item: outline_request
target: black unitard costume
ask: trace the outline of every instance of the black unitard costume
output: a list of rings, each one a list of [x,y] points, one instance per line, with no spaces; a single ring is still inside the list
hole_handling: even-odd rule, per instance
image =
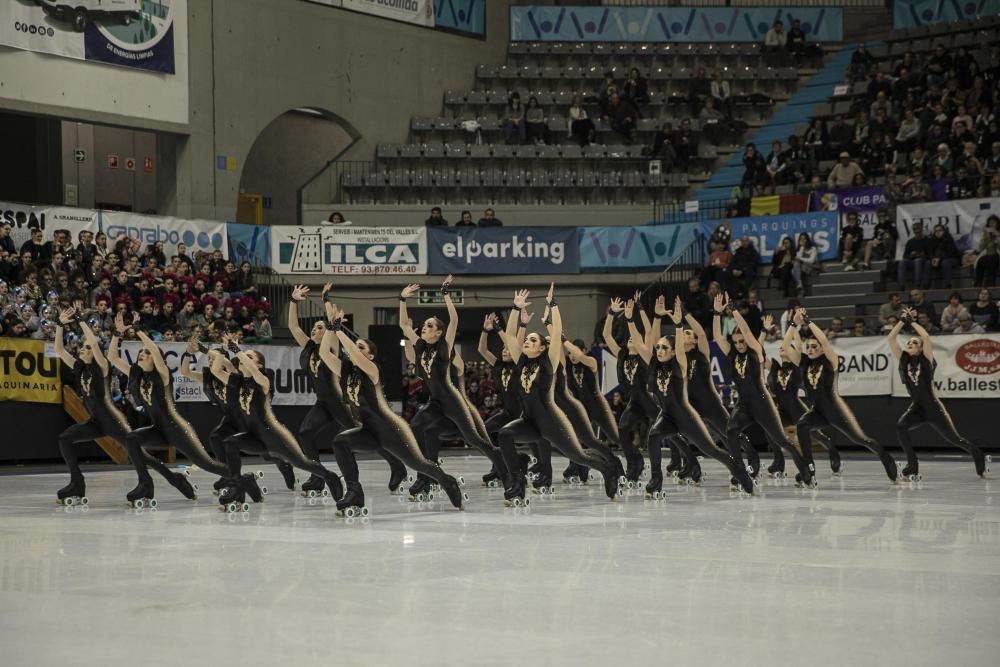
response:
[[[836,391],[836,371],[832,363],[823,354],[814,359],[803,355],[800,365],[803,377],[803,386],[813,406],[797,423],[797,434],[803,456],[812,462],[811,441],[811,432],[828,426],[832,426],[854,444],[865,447],[877,455],[885,468],[887,476],[894,482],[897,477],[896,463],[880,444],[863,432],[850,410]]]
[[[334,498],[339,500],[344,492],[338,475],[323,466],[318,460],[309,458],[304,452],[290,430],[278,421],[273,413],[270,396],[266,395],[261,386],[253,377],[245,377],[233,371],[229,378],[230,399],[237,401],[239,413],[247,430],[226,440],[227,460],[230,476],[235,479],[240,479],[241,461],[240,450],[259,453],[267,453],[275,458],[319,477],[328,485]]]
[[[617,492],[616,469],[597,453],[585,451],[576,436],[570,422],[562,410],[557,407],[554,397],[554,382],[555,374],[547,350],[534,359],[523,353],[516,365],[516,372],[513,381],[517,382],[523,408],[523,415],[504,426],[499,433],[500,448],[511,474],[512,482],[505,492],[505,499],[523,498],[525,491],[525,478],[515,444],[540,443],[544,441],[575,463],[595,468],[604,474],[606,494],[613,499]]]
[[[903,471],[904,475],[917,475],[919,465],[909,432],[922,424],[928,424],[948,443],[964,450],[973,456],[978,474],[982,475],[985,471],[985,456],[978,447],[958,433],[946,409],[936,395],[933,385],[933,377],[937,364],[928,359],[923,353],[915,356],[904,351],[899,359],[898,372],[911,398],[911,402],[907,409],[897,422],[897,437],[907,456],[907,464]]]
[[[785,428],[794,427],[808,409],[799,396],[802,378],[800,366],[787,360],[780,363],[772,360],[767,382],[769,388],[774,397],[782,424]],[[813,437],[825,446],[829,452],[832,471],[838,473],[841,467],[840,455],[833,442],[817,430]],[[780,449],[773,449],[774,459],[768,470],[773,473],[785,471],[784,455]]]
[[[137,364],[130,368],[128,386],[130,395],[143,407],[152,423],[148,426],[137,429],[128,434],[127,439],[132,445],[144,448],[176,448],[194,464],[208,472],[224,477],[228,474],[225,464],[211,457],[192,427],[177,411],[174,401],[173,382],[172,375],[165,385],[157,368],[146,372]],[[153,498],[152,480],[147,478],[148,488],[134,490],[140,498]]]
[[[566,362],[568,366],[567,383],[571,392],[583,405],[586,410],[590,420],[597,425],[600,437],[607,441],[614,442],[619,442],[618,427],[614,415],[600,389],[596,372],[582,363],[574,363],[567,357]]]
[[[633,442],[633,436],[641,431],[644,425],[651,424],[656,418],[659,411],[646,389],[647,363],[636,353],[630,353],[623,347],[618,353],[617,374],[627,401],[627,405],[618,421],[619,443],[626,457],[627,463],[626,477],[630,481],[638,481],[645,463],[641,451]]]
[[[61,433],[58,439],[60,452],[69,469],[71,477],[70,484],[57,492],[57,497],[61,500],[71,496],[81,497],[85,495],[85,481],[78,462],[76,444],[107,436],[116,440],[125,447],[138,474],[140,487],[147,483],[152,490],[152,481],[147,470],[147,466],[154,468],[169,482],[190,498],[194,496],[194,491],[183,475],[170,471],[157,459],[146,453],[134,442],[128,439],[130,428],[123,414],[111,404],[110,378],[104,374],[99,364],[93,360],[88,364],[77,358],[72,367],[74,375],[74,388],[91,417],[88,421],[70,426]]]
[[[561,409],[569,420],[581,444],[586,448],[594,450],[598,455],[615,468],[616,478],[623,475],[620,462],[614,455],[609,446],[596,435],[586,409],[582,402],[577,399],[569,389],[565,369],[565,364],[561,364],[557,370],[555,378],[554,397],[556,405]],[[581,479],[586,479],[586,468],[577,464],[576,469],[580,475]]]
[[[498,360],[493,366],[491,372],[493,378],[494,388],[500,399],[501,410],[486,420],[485,425],[489,435],[494,438],[505,425],[523,414],[515,377],[516,373],[516,364],[512,361],[506,361]]]
[[[347,484],[347,491],[344,497],[338,504],[338,510],[353,506],[364,507],[364,495],[359,479],[359,472],[354,452],[376,452],[383,456],[396,458],[422,475],[440,484],[455,507],[462,507],[462,494],[457,480],[443,471],[438,464],[425,457],[420,450],[414,434],[406,422],[392,411],[386,401],[382,387],[348,360],[342,360],[341,376],[345,381],[345,396],[358,411],[361,424],[341,432],[334,440],[334,449],[338,464]]]
[[[742,462],[740,436],[751,424],[756,423],[763,431],[772,449],[782,448],[790,454],[798,469],[797,480],[803,483],[812,483],[814,470],[812,463],[811,449],[799,452],[785,435],[776,407],[764,384],[764,377],[758,353],[751,347],[741,354],[732,343],[728,356],[731,383],[738,395],[738,399],[727,425],[727,444],[730,455],[738,462]]]

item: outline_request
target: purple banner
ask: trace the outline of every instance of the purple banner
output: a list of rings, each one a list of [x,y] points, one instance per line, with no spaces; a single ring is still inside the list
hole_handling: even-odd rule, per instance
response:
[[[853,212],[858,214],[860,226],[866,239],[872,238],[874,227],[877,221],[876,213],[879,209],[890,208],[890,204],[885,196],[884,187],[879,185],[815,192],[811,203],[813,210],[837,212],[839,219],[839,227],[843,228],[848,213]]]

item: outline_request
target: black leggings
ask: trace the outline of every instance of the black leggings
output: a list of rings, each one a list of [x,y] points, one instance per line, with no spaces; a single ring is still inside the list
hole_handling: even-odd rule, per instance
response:
[[[420,445],[423,455],[436,462],[443,433],[457,432],[463,441],[475,448],[488,458],[498,471],[505,470],[502,458],[489,439],[480,434],[479,428],[470,413],[468,406],[459,398],[454,405],[446,405],[437,399],[433,399],[420,408],[409,424]]]
[[[58,438],[60,452],[69,469],[72,479],[82,479],[83,475],[79,465],[76,444],[91,441],[104,437],[113,438],[125,447],[141,482],[152,482],[147,468],[151,467],[168,480],[173,473],[163,463],[143,450],[134,442],[129,440],[129,432],[113,423],[104,424],[93,418],[86,422],[72,425],[63,431]]]
[[[240,430],[237,426],[228,416],[224,416],[222,420],[213,428],[208,437],[209,443],[213,456],[216,460],[225,461],[226,455],[225,440],[239,432]]]
[[[339,466],[346,481],[353,484],[359,484],[359,472],[354,452],[376,452],[388,460],[392,458],[400,461],[422,475],[442,484],[448,477],[436,462],[431,460],[421,453],[416,441],[409,442],[388,424],[375,426],[364,424],[342,431],[333,441],[334,452]]]
[[[298,447],[294,448],[286,446],[278,440],[269,438],[270,443],[265,441],[252,432],[242,432],[229,437],[225,441],[228,476],[235,481],[241,477],[242,463],[241,451],[258,454],[267,460],[281,461],[317,476],[334,490],[338,481],[337,475],[322,465],[319,461],[308,459]]]
[[[174,447],[193,463],[206,471],[224,478],[228,471],[224,463],[211,457],[202,444],[193,437],[188,437],[183,426],[174,424],[173,433],[168,437],[159,426],[154,424],[131,431],[127,436],[127,440],[131,445],[143,448],[163,448]]]
[[[614,465],[614,456],[610,447],[595,434],[586,410],[583,404],[571,395],[556,392],[555,397],[556,405],[563,411],[570,423],[581,445],[594,451],[610,464]]]
[[[783,403],[778,406],[779,414],[784,429],[794,428],[801,417],[808,412],[808,407],[799,399],[793,404]],[[812,433],[812,439],[826,449],[830,455],[831,465],[835,471],[840,470],[840,454],[833,440],[820,430]],[[780,448],[771,447],[774,455],[772,464],[776,469],[784,471],[785,462],[784,455]]]
[[[642,458],[641,450],[634,444],[633,436],[641,431],[644,424],[648,423],[648,419],[643,410],[636,404],[639,400],[633,399],[624,410],[618,422],[619,444],[627,459],[631,461]]]
[[[817,402],[812,409],[800,418],[797,423],[797,434],[803,457],[812,462],[812,455],[811,432],[830,426],[834,428],[846,437],[853,444],[863,446],[877,455],[883,461],[885,457],[885,450],[880,444],[863,432],[850,409],[838,396],[833,396],[834,405],[822,405]]]
[[[322,402],[317,401],[309,410],[300,425],[297,439],[303,452],[308,459],[319,460],[319,448],[326,443],[331,443],[334,438],[342,429],[352,425],[342,425]]]
[[[730,417],[727,426],[727,445],[731,456],[737,461],[741,461],[739,437],[747,427],[755,423],[762,429],[771,447],[784,449],[789,453],[801,473],[808,478],[813,477],[808,466],[813,463],[811,449],[802,444],[800,434],[801,455],[785,434],[777,410],[772,402],[765,398],[754,398],[747,402],[739,402]]]
[[[723,404],[721,398],[714,388],[706,388],[692,392],[689,387],[689,402],[701,419],[715,440],[724,443],[728,443],[728,426],[730,414]],[[759,459],[751,441],[741,432],[740,446],[748,461],[753,461],[755,467],[759,465]],[[737,461],[742,465],[742,458]],[[774,449],[780,452],[779,448]]]
[[[596,424],[600,431],[599,436],[609,442],[620,442],[618,427],[613,414],[605,398],[602,395],[597,394],[593,395],[585,395],[580,400],[583,404],[591,421]]]
[[[556,405],[551,404],[532,415],[525,415],[505,425],[499,434],[500,449],[510,471],[519,471],[519,465],[516,444],[538,443],[539,447],[539,461],[550,445],[574,463],[594,468],[613,479],[615,472],[611,464],[596,453],[589,453],[583,449],[564,413]]]
[[[930,425],[947,443],[960,448],[971,455],[978,453],[978,447],[958,433],[948,413],[940,401],[936,401],[929,405],[913,401],[897,422],[897,436],[900,444],[906,453],[908,464],[915,467],[918,463],[916,453],[913,447],[910,435],[911,430],[923,424]]]

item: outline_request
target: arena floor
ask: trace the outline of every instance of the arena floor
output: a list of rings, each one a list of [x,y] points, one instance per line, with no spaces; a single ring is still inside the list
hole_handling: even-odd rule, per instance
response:
[[[667,501],[644,501],[640,491],[611,504],[597,486],[562,486],[553,497],[534,497],[529,511],[503,508],[501,491],[477,486],[483,459],[450,456],[444,468],[470,479],[468,511],[433,505],[428,509],[387,493],[385,464],[362,462],[372,516],[349,524],[331,507],[285,490],[275,469],[264,468],[271,494],[247,515],[224,515],[207,492],[211,476],[194,470],[203,497],[190,503],[160,481],[158,510],[134,511],[123,505],[135,475],[127,470],[88,472],[89,510],[58,508],[53,495],[66,481],[65,474],[11,474],[0,476],[0,625],[6,665],[309,665],[321,660],[341,665],[572,665],[609,663],[695,665],[995,665],[1000,647],[1000,503],[997,482],[975,477],[971,461],[938,457],[923,464],[923,483],[891,487],[874,459],[848,459],[844,479],[823,477],[815,492],[768,481],[757,497],[731,497],[722,467],[707,461],[703,488],[670,486]]]

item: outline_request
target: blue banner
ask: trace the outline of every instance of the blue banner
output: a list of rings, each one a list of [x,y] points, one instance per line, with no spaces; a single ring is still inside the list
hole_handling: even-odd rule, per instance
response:
[[[753,242],[760,256],[760,264],[770,264],[775,250],[783,237],[789,236],[796,246],[798,234],[807,233],[817,248],[820,261],[835,259],[837,255],[838,231],[838,216],[836,212],[829,211],[743,218],[737,218],[702,223],[702,232],[707,240],[719,225],[730,227],[732,250],[739,246],[741,237],[748,236]]]
[[[434,0],[435,27],[472,34],[485,37],[485,12],[486,0]]]
[[[793,19],[799,19],[809,42],[840,42],[843,38],[843,10],[835,7],[791,7],[745,8],[711,7],[704,8],[654,7],[510,6],[510,40],[543,41],[679,42],[762,42],[767,32],[776,20],[783,20],[787,32]]]
[[[270,226],[228,223],[227,231],[230,260],[238,265],[245,261],[249,261],[253,266],[271,267],[271,253]]]
[[[617,271],[623,269],[664,268],[670,264],[695,241],[700,229],[699,223],[685,223],[681,224],[625,227],[585,227],[580,229],[580,268],[582,272],[595,271]]]
[[[927,25],[1000,15],[1000,0],[895,0],[894,4],[893,29],[907,29]]]
[[[462,228],[427,228],[428,274],[576,274],[580,271],[578,233],[578,227],[466,227]]]

